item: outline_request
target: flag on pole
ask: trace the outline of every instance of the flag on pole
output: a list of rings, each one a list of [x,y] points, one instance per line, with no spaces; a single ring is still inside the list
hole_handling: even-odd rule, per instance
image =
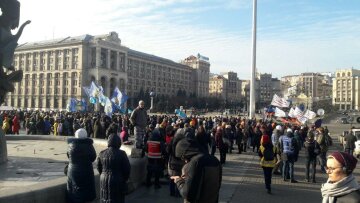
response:
[[[286,113],[282,110],[281,109],[276,107],[275,110],[275,116],[278,117],[286,117]]]
[[[316,113],[312,111],[308,110],[304,113],[304,117],[309,118],[307,119],[312,119],[316,117]]]
[[[107,116],[112,117],[113,109],[112,103],[108,97],[105,97],[105,100],[104,111]]]
[[[284,98],[282,98],[278,96],[275,94],[274,94],[271,104],[271,105],[279,107],[289,107],[290,103]]]
[[[111,100],[111,101],[115,103],[114,104],[119,106],[120,105],[121,97],[122,99],[122,94],[118,88],[119,87],[115,87],[114,92],[113,90],[113,94]]]

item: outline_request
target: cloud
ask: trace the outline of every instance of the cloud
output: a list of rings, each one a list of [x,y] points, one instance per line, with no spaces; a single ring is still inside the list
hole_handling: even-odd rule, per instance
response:
[[[211,1],[197,0],[133,0],[129,1],[121,0],[67,0],[59,1],[39,0],[29,1],[21,0],[21,22],[31,18],[32,22],[26,29],[20,41],[24,42],[87,34],[96,35],[114,31],[118,32],[123,44],[133,49],[173,60],[178,61],[192,54],[200,53],[210,58],[212,72],[216,73],[226,70],[237,71],[240,78],[249,78],[251,63],[251,20],[238,29],[239,23],[226,25],[208,24],[204,21],[198,21],[200,15],[211,15],[212,10],[219,10],[219,14],[241,9],[249,12],[238,12],[242,15],[249,14],[241,17],[251,19],[252,0]],[[303,10],[295,15],[290,12],[278,12],[258,13],[258,27],[257,68],[263,72],[272,72],[276,76],[304,71],[335,69],[336,67],[356,66],[360,67],[359,55],[360,45],[357,35],[360,31],[360,17],[359,12],[353,11],[348,12],[339,10],[330,11],[312,7],[302,1],[296,1],[297,6],[301,5]],[[278,9],[284,9],[295,5],[290,2],[279,5]],[[270,4],[274,0],[265,0],[260,2]],[[234,14],[232,18],[241,18]],[[228,20],[224,17],[224,22]]]

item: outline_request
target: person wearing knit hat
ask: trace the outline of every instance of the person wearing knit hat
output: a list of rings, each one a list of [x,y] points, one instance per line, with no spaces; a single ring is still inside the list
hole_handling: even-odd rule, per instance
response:
[[[96,197],[96,193],[94,173],[93,167],[92,163],[96,160],[96,153],[95,149],[93,145],[93,140],[87,137],[87,133],[85,129],[81,128],[75,132],[75,138],[68,138],[68,147],[67,156],[69,159],[69,163],[66,171],[64,168],[64,171],[67,175],[67,202],[89,202],[93,201]]]
[[[325,203],[345,202],[348,203],[360,203],[360,186],[357,181],[353,174],[353,170],[355,169],[357,163],[357,159],[351,155],[343,152],[336,151],[329,155],[327,161],[326,172],[329,177],[326,183],[323,184],[321,188],[322,198],[323,196],[322,202]]]
[[[268,194],[271,194],[271,181],[273,168],[275,167],[277,161],[276,154],[276,147],[274,147],[268,135],[264,134],[261,139],[261,145],[259,149],[260,163],[261,167],[263,168],[265,184],[266,189]]]

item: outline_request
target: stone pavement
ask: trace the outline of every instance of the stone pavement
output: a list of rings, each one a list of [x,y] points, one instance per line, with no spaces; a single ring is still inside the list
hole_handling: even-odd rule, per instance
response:
[[[303,151],[300,152],[299,160],[295,164],[295,178],[299,183],[284,182],[280,175],[274,175],[272,179],[272,195],[266,193],[262,169],[259,165],[259,160],[258,155],[250,150],[242,154],[227,154],[227,161],[223,168],[223,174],[222,185],[220,191],[220,202],[232,203],[243,202],[249,203],[254,202],[272,202],[281,203],[296,202],[319,203],[322,199],[320,189],[322,183],[326,182],[328,176],[319,171],[319,165],[317,165],[316,183],[308,183],[304,181],[305,177],[305,168]],[[169,195],[169,190],[166,179],[162,179],[162,188],[157,190],[152,187],[150,188],[142,187],[126,197],[126,202],[137,203],[149,202],[160,203],[168,203],[166,202],[180,203],[184,201],[180,198],[176,198]],[[348,128],[348,126],[340,126],[336,124],[328,124],[329,129],[334,140],[334,144],[331,148],[329,153],[335,150],[341,150],[337,137],[342,131]],[[360,162],[354,174],[360,182]]]

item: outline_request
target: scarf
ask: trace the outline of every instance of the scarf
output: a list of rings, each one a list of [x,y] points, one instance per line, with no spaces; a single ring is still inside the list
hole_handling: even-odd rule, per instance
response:
[[[345,195],[360,189],[360,185],[357,182],[354,176],[352,174],[348,176],[335,183],[331,183],[328,179],[325,184],[322,184],[321,192],[323,198],[322,203],[335,203],[336,199],[336,197]]]

